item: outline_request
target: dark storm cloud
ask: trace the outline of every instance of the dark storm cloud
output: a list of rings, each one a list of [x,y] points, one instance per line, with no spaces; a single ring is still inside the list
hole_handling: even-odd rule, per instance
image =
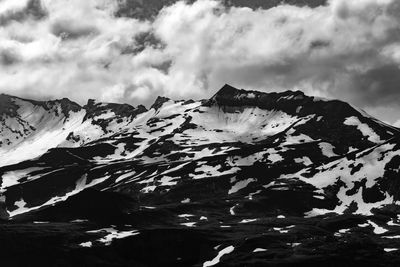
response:
[[[331,43],[329,41],[323,40],[315,40],[310,42],[310,47],[311,51],[313,49],[320,49],[324,48],[329,47]]]
[[[11,50],[0,50],[0,66],[2,65],[6,67],[9,66],[13,65],[19,62],[20,60],[19,56],[13,51]]]
[[[28,19],[30,19],[39,20],[45,18],[47,16],[47,12],[42,5],[40,0],[29,0],[25,6],[19,9],[14,10],[10,10],[0,15],[0,26],[5,26],[13,21],[22,22]]]
[[[391,64],[371,69],[364,73],[355,75],[350,82],[350,86],[349,90],[354,89],[351,91],[352,97],[357,104],[378,105],[384,105],[394,103],[400,103],[400,70],[398,65]]]

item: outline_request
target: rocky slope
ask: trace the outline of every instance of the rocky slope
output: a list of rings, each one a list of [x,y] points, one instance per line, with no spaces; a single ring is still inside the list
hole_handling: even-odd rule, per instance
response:
[[[46,265],[103,266],[292,266],[345,266],[355,264],[370,266],[398,266],[400,253],[399,202],[400,137],[398,129],[385,124],[344,102],[306,96],[301,92],[265,93],[241,90],[225,85],[210,99],[199,101],[174,101],[160,96],[150,109],[119,104],[89,102],[83,107],[66,99],[46,102],[31,101],[4,95],[0,96],[0,169],[2,200],[0,240],[11,244],[0,252],[3,260],[11,265],[24,264],[25,260]]]

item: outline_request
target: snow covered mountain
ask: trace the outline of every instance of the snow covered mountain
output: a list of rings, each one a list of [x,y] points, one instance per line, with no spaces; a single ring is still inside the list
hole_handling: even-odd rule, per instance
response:
[[[328,100],[307,96],[300,92],[265,93],[241,90],[225,85],[210,99],[199,101],[174,101],[160,96],[148,111],[144,106],[133,107],[125,104],[97,103],[91,100],[83,107],[66,99],[45,102],[33,101],[0,94],[0,145],[1,207],[0,240],[6,242],[13,239],[14,243],[0,252],[3,259],[13,261],[8,255],[24,254],[45,265],[57,259],[68,265],[84,265],[95,261],[106,266],[250,266],[304,266],[320,266],[328,261],[333,266],[361,263],[371,266],[397,266],[400,262],[400,196],[399,192],[400,148],[400,131],[339,100]],[[52,255],[44,260],[41,256],[50,251]],[[34,240],[36,245],[27,247],[29,240]]]

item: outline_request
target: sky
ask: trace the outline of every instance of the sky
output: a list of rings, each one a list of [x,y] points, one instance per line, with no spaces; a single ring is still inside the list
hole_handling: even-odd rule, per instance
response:
[[[159,94],[175,99],[207,99],[226,83],[239,88],[269,92],[291,90],[301,90],[310,95],[344,100],[365,110],[372,115],[389,123],[400,126],[400,0],[330,0],[326,5],[314,8],[280,5],[266,10],[241,7],[224,7],[220,2],[213,0],[199,0],[192,4],[178,2],[161,10],[155,18],[144,20],[126,17],[117,17],[118,0],[0,0],[0,92],[33,99],[51,99],[67,97],[84,105],[89,97],[101,101],[151,105]]]

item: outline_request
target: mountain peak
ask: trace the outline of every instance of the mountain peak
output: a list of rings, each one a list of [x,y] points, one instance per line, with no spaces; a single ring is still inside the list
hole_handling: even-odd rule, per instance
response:
[[[250,90],[238,89],[226,83],[211,99],[215,100],[224,98],[224,99],[228,98],[240,100],[241,99],[252,99],[263,98],[267,97],[279,99],[279,98],[296,99],[301,99],[307,96],[301,91],[297,90],[295,91],[289,90],[282,92],[266,92]]]
[[[209,104],[215,103],[219,103],[220,104],[225,102],[228,100],[233,100],[241,98],[243,98],[244,94],[250,93],[253,91],[247,91],[242,89],[238,89],[228,84],[225,84],[222,88],[217,91],[217,93],[212,96],[209,100]],[[243,95],[242,96],[242,97],[239,96]]]
[[[170,100],[170,99],[166,97],[158,96],[154,103],[151,107],[150,109],[153,108],[156,110],[157,110],[166,102]]]
[[[56,106],[59,105],[63,114],[68,117],[70,111],[77,112],[82,108],[78,103],[74,102],[67,98],[57,99],[55,100],[41,101],[23,98],[2,93],[0,95],[0,114],[5,114],[11,117],[15,117],[20,104],[17,104],[16,101],[20,101],[31,104],[35,106],[38,106],[46,110],[52,109]]]
[[[272,108],[275,106],[279,105],[278,102],[291,102],[293,105],[300,101],[301,102],[305,101],[312,99],[300,91],[290,91],[290,90],[282,92],[266,92],[256,91],[250,90],[238,89],[228,84],[226,84],[208,101],[208,105],[212,104],[216,104],[220,106],[256,106],[262,108]]]
[[[90,108],[96,105],[97,104],[95,99],[88,99],[87,104],[86,103],[85,108]]]
[[[50,108],[55,105],[60,105],[62,113],[63,113],[65,117],[68,117],[70,111],[75,112],[77,112],[83,108],[78,104],[79,103],[74,102],[67,98],[61,98],[63,99],[51,100],[46,102],[44,106],[46,108]]]
[[[215,94],[218,95],[233,95],[241,91],[241,90],[238,89],[228,84],[226,84]]]
[[[87,104],[84,107],[85,110],[86,108],[87,114],[85,117],[85,119],[89,118],[93,118],[100,115],[110,111],[115,113],[114,114],[118,117],[129,117],[133,116],[134,117],[139,114],[147,111],[147,109],[142,105],[137,106],[136,108],[128,104],[113,103],[109,103],[97,102],[93,99],[89,99]]]

